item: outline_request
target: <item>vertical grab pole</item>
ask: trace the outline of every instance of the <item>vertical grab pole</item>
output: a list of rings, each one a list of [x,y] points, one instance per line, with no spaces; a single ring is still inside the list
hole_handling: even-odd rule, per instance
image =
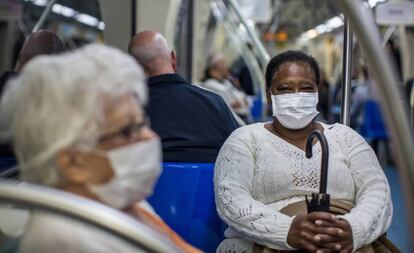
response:
[[[43,25],[46,19],[49,15],[51,11],[53,6],[56,2],[56,0],[51,0],[47,3],[46,7],[43,12],[37,23],[35,25],[32,31],[32,33],[37,32]]]
[[[136,21],[137,15],[136,17],[137,5],[137,0],[131,0],[131,38],[134,37],[137,31],[136,29],[136,25],[137,19]]]
[[[350,103],[351,85],[352,63],[352,40],[353,42],[352,32],[350,28],[349,21],[345,17],[344,24],[344,34],[343,57],[342,89],[341,98],[342,96],[341,105],[341,113],[340,122],[345,125],[350,126]]]

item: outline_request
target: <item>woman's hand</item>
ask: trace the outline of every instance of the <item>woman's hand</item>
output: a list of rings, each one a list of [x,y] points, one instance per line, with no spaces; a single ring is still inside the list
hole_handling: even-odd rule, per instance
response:
[[[336,245],[331,242],[327,243],[321,247],[319,243],[321,242],[317,235],[326,235],[332,237],[337,234],[339,228],[334,228],[318,227],[315,222],[318,221],[322,221],[326,224],[335,224],[336,226],[336,217],[330,213],[324,212],[315,212],[310,214],[304,215],[297,215],[294,219],[291,225],[287,238],[287,242],[291,247],[295,248],[304,249],[310,252],[326,253],[330,253],[337,250]],[[327,239],[324,236],[323,239]]]
[[[347,253],[352,252],[353,246],[353,242],[352,229],[350,225],[347,221],[343,219],[335,218],[334,222],[330,222],[325,220],[319,219],[314,220],[316,234],[314,238],[318,246],[325,248],[334,249],[340,253]]]

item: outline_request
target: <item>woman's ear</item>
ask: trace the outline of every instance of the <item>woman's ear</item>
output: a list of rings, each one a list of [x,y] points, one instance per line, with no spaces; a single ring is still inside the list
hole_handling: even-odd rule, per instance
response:
[[[84,162],[83,153],[72,149],[67,148],[60,150],[57,154],[57,165],[60,172],[64,179],[68,182],[79,184],[89,181],[89,174],[88,170],[83,166],[85,166]]]
[[[269,89],[266,89],[266,94],[267,104],[270,105],[272,104],[271,100],[271,96],[270,91]]]

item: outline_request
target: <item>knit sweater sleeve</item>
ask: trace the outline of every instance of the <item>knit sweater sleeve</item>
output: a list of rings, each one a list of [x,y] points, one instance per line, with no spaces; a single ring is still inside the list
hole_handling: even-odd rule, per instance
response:
[[[347,214],[342,217],[350,223],[353,235],[354,251],[365,245],[369,244],[385,233],[390,225],[393,211],[389,185],[381,167],[374,152],[371,148],[361,136],[351,129],[344,126],[342,126],[344,133],[341,135],[343,139],[342,144],[344,148],[347,158],[347,162],[353,176],[356,188],[356,206]]]
[[[251,134],[245,131],[246,127],[243,127],[236,130],[227,140],[220,151],[215,166],[214,185],[216,197],[217,210],[220,217],[233,229],[242,235],[246,239],[267,247],[280,250],[287,250],[292,249],[287,243],[287,235],[293,218],[284,215],[258,201],[256,201],[252,195],[254,172],[256,168],[253,150],[251,143]]]

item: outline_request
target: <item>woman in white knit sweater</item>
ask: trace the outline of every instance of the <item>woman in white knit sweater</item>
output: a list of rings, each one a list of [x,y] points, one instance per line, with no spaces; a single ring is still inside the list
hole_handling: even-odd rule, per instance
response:
[[[253,252],[256,244],[279,250],[293,250],[300,249],[316,253],[331,252],[352,252],[374,241],[386,231],[390,224],[392,216],[392,206],[389,185],[373,151],[361,136],[351,129],[341,124],[327,125],[314,120],[317,114],[319,71],[316,61],[311,57],[299,51],[288,51],[273,58],[267,67],[266,74],[266,91],[268,102],[272,104],[274,118],[272,122],[254,124],[239,128],[227,139],[217,158],[214,178],[217,209],[220,216],[229,226],[225,233],[226,239],[218,247],[217,252]],[[331,199],[339,199],[352,202],[356,205],[349,213],[338,217],[328,213],[320,212],[292,217],[282,214],[279,210],[292,203],[304,200],[304,196],[319,191],[321,149],[319,144],[315,144],[313,150],[314,155],[310,160],[305,157],[305,148],[307,136],[314,130],[321,130],[327,138],[330,154],[327,192],[331,195]]]

